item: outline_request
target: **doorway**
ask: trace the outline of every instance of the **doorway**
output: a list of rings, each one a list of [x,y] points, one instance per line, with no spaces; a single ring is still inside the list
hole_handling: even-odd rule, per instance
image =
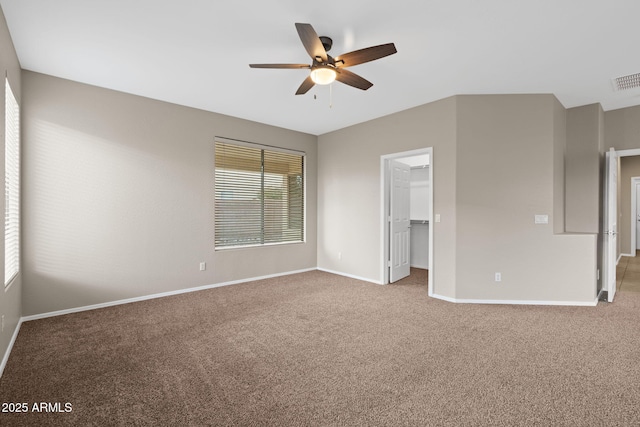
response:
[[[622,255],[622,251],[618,244],[616,236],[619,232],[617,224],[619,209],[617,205],[617,190],[618,182],[622,176],[618,176],[617,169],[622,167],[618,160],[623,157],[640,156],[640,149],[629,149],[617,151],[613,148],[606,152],[604,173],[603,200],[603,237],[602,250],[603,254],[602,263],[603,276],[601,294],[606,292],[608,302],[613,301],[616,290],[616,269],[617,263]],[[630,219],[632,224],[636,223],[635,203],[632,201],[635,197],[635,186],[632,179],[631,186],[631,209],[623,210],[632,214]],[[631,250],[636,244],[635,228],[633,225],[629,228],[631,232]],[[625,231],[621,236],[628,236]]]
[[[434,164],[432,147],[427,148],[385,155],[381,156],[381,228],[382,232],[381,245],[381,275],[383,284],[389,284],[397,274],[391,272],[394,260],[410,261],[416,268],[427,268],[428,295],[433,296],[433,243],[434,239],[432,213],[434,188],[433,173]],[[409,199],[414,201],[408,209],[409,213],[408,224],[394,224],[392,220],[392,198],[394,205],[404,198],[395,196],[393,186],[394,166],[399,163],[408,166],[412,175],[416,176],[416,181],[411,183]],[[414,235],[413,242],[406,240],[407,232],[407,225],[411,231],[408,236]],[[399,183],[396,187],[403,186]]]

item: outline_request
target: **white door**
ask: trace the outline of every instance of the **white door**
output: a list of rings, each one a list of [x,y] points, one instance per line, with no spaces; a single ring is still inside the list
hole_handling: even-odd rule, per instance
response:
[[[607,291],[608,301],[612,302],[614,298],[616,290],[616,270],[617,248],[617,163],[618,156],[612,147],[606,154],[605,171],[604,223],[603,266],[603,279],[604,277],[603,289]]]
[[[390,282],[394,282],[406,277],[410,274],[410,166],[394,160],[390,160],[391,176],[390,201]]]
[[[636,183],[635,187],[636,195],[636,216],[635,220],[636,246],[636,250],[640,248],[640,184]],[[634,255],[636,254],[631,254]]]

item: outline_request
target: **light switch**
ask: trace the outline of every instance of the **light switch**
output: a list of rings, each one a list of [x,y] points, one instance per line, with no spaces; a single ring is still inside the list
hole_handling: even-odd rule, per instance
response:
[[[440,214],[435,214],[435,221],[436,223],[440,223],[441,221]]]
[[[548,215],[535,215],[535,224],[547,224],[549,223],[549,219]]]

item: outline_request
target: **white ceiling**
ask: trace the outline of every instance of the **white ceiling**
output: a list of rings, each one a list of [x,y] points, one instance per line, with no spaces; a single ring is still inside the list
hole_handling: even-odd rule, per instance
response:
[[[340,0],[307,1],[293,0],[179,0],[0,0],[22,68],[29,70],[317,135],[456,94],[554,93],[566,108],[600,102],[605,111],[640,104],[640,88],[615,93],[610,79],[640,72],[640,0],[394,0],[390,1]],[[318,34],[334,38],[332,56],[373,45],[394,42],[399,53],[349,69],[375,83],[367,92],[338,83],[332,85],[333,107],[329,108],[329,86],[317,86],[303,96],[293,95],[309,71],[250,69],[248,63],[310,63],[293,23],[311,23]]]

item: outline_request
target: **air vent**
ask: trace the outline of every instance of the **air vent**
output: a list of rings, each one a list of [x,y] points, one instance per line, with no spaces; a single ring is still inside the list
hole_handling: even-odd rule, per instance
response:
[[[618,91],[622,90],[626,90],[635,88],[640,87],[640,73],[624,76],[613,79],[614,90]]]

